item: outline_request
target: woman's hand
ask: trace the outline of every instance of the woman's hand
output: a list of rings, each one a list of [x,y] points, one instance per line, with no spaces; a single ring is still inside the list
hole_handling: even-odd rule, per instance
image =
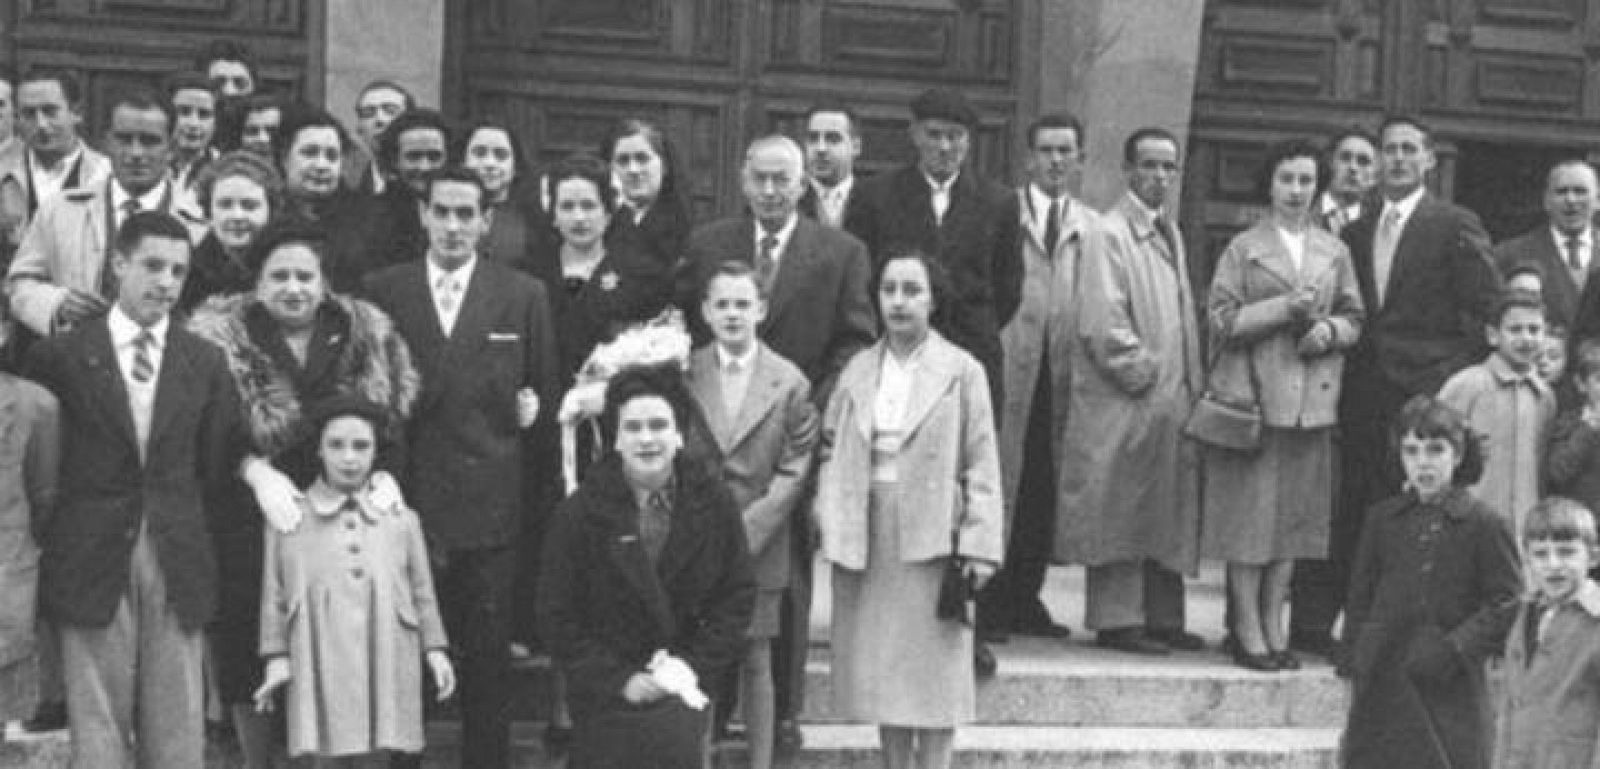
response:
[[[622,696],[627,702],[637,705],[650,703],[667,696],[668,692],[655,680],[654,676],[647,672],[639,672],[632,675],[626,683],[622,691]]]
[[[277,690],[287,684],[292,678],[288,656],[275,656],[268,659],[262,683],[253,696],[255,710],[260,713],[268,713],[274,709],[274,696]]]
[[[993,577],[997,570],[996,565],[987,561],[975,560],[967,560],[965,568],[967,578],[975,591],[981,591],[984,587]]]
[[[450,658],[444,650],[435,649],[427,651],[425,659],[430,669],[437,693],[437,700],[441,702],[447,699],[453,694],[456,684],[456,678]]]
[[[1313,358],[1321,356],[1329,352],[1332,348],[1334,334],[1330,323],[1326,321],[1319,321],[1311,326],[1309,330],[1299,339],[1297,346],[1297,353],[1303,358]]]
[[[302,513],[300,503],[303,497],[301,492],[285,474],[275,468],[265,459],[258,456],[249,456],[241,464],[241,476],[251,488],[267,522],[277,531],[286,534],[298,527]]]
[[[1309,317],[1315,305],[1317,293],[1315,287],[1306,286],[1287,296],[1287,309],[1292,320],[1301,321]]]

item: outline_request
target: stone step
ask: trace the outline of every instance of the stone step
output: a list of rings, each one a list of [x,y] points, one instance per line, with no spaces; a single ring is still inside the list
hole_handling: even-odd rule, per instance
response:
[[[1208,729],[1121,728],[1072,728],[1029,726],[969,726],[957,730],[954,765],[969,769],[1062,769],[1066,767],[1093,767],[1103,769],[1336,769],[1339,729],[1316,728]],[[876,727],[855,725],[812,725],[803,727],[805,746],[790,766],[794,769],[876,769],[882,765]],[[729,760],[723,765],[742,766],[741,748],[727,750]]]

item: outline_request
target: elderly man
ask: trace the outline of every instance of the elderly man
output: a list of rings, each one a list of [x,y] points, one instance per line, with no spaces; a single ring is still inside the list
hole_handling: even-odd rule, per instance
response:
[[[1048,566],[1058,510],[1058,447],[1066,427],[1072,373],[1071,358],[1077,346],[1077,283],[1086,231],[1099,225],[1099,215],[1073,196],[1082,178],[1084,130],[1074,116],[1058,114],[1041,117],[1029,127],[1029,183],[1016,191],[1021,216],[1024,277],[1021,308],[1001,333],[1005,367],[1005,400],[998,405],[1002,413],[1000,443],[1005,499],[1011,503],[1005,564],[980,598],[979,629],[993,642],[1011,633],[1064,639],[1068,628],[1054,622],[1039,596]]]
[[[377,159],[380,138],[389,125],[403,113],[416,108],[412,94],[399,84],[389,80],[373,80],[361,90],[354,106],[355,132],[360,141],[345,156],[343,174],[348,188],[370,194],[381,195],[386,191],[386,169]]]
[[[1574,158],[1557,163],[1548,172],[1543,200],[1546,222],[1530,231],[1498,245],[1494,253],[1497,266],[1503,275],[1509,275],[1516,267],[1533,266],[1542,276],[1542,294],[1551,327],[1558,325],[1570,331],[1579,311],[1579,298],[1591,295],[1589,274],[1595,265],[1596,233],[1593,222],[1600,190],[1595,169],[1586,161]],[[1584,330],[1591,335],[1595,329],[1591,327]]]
[[[1078,350],[1073,363],[1069,413],[1061,457],[1060,517],[1054,543],[1058,559],[1087,566],[1086,625],[1097,632],[1096,644],[1126,653],[1155,654],[1202,648],[1203,640],[1185,630],[1183,573],[1196,569],[1200,494],[1197,450],[1180,435],[1193,398],[1199,393],[1204,373],[1198,345],[1198,323],[1181,235],[1169,210],[1180,174],[1180,144],[1173,134],[1161,128],[1140,128],[1125,140],[1123,165],[1129,191],[1104,218],[1102,227],[1088,229],[1083,246],[1078,291]]]
[[[861,153],[862,147],[854,113],[844,104],[825,102],[812,106],[806,113],[803,139],[810,179],[799,205],[801,212],[832,228],[842,228],[852,204],[855,184],[854,163]]]
[[[1336,235],[1340,234],[1344,227],[1360,218],[1364,205],[1376,186],[1377,152],[1377,139],[1361,129],[1349,129],[1334,136],[1328,147],[1327,156],[1331,176],[1327,188],[1318,199],[1316,207],[1319,222],[1329,231]]]

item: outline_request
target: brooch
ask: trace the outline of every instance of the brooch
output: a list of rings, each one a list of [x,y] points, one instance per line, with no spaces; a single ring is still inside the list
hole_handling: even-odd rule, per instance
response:
[[[609,271],[600,275],[600,287],[606,291],[613,291],[618,287],[620,280],[619,275],[613,271]]]

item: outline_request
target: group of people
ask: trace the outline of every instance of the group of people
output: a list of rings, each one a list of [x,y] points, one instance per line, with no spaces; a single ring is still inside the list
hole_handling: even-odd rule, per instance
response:
[[[1355,683],[1345,754],[1349,766],[1487,766],[1490,747],[1531,767],[1587,764],[1597,730],[1589,668],[1600,599],[1584,573],[1597,560],[1593,510],[1600,495],[1600,293],[1594,268],[1596,171],[1577,159],[1550,169],[1545,227],[1494,248],[1474,215],[1427,192],[1434,138],[1419,119],[1272,147],[1261,166],[1262,219],[1230,242],[1204,283],[1173,215],[1184,147],[1168,129],[1137,128],[1123,142],[1126,194],[1103,213],[1078,200],[1086,128],[1071,115],[1044,115],[1027,128],[1027,182],[1013,189],[983,179],[966,162],[978,115],[957,91],[930,89],[909,105],[916,161],[867,180],[853,174],[863,139],[848,105],[823,101],[804,114],[804,136],[755,138],[741,163],[742,214],[695,223],[671,141],[647,118],[622,119],[595,148],[536,171],[513,128],[488,119],[462,129],[391,81],[373,81],[356,99],[356,136],[321,108],[261,93],[247,52],[224,44],[153,93],[110,93],[102,155],[78,134],[84,95],[71,72],[33,68],[0,89],[0,114],[14,100],[17,136],[0,144],[0,240],[9,328],[0,403],[0,717],[70,724],[74,766],[201,767],[207,690],[226,707],[247,765],[267,767],[283,754],[332,764],[420,766],[425,696],[459,702],[461,766],[509,766],[513,648],[544,647],[558,663],[546,743],[577,767],[702,766],[711,734],[737,701],[755,768],[798,739],[815,553],[832,569],[832,674],[839,713],[878,725],[887,767],[949,767],[955,727],[975,718],[975,687],[1010,634],[1068,637],[1039,597],[1049,564],[1087,566],[1085,623],[1099,647],[1148,656],[1205,647],[1186,626],[1184,580],[1205,556],[1228,562],[1228,655],[1251,671],[1294,670],[1305,653],[1331,656]],[[571,490],[561,484],[558,416],[597,347],[675,307],[696,347],[680,365],[629,368],[610,375]],[[1491,730],[1481,663],[1509,647],[1500,730]],[[1215,439],[1197,417],[1205,406],[1247,416],[1249,445]],[[1558,741],[1581,705],[1586,746]]]

